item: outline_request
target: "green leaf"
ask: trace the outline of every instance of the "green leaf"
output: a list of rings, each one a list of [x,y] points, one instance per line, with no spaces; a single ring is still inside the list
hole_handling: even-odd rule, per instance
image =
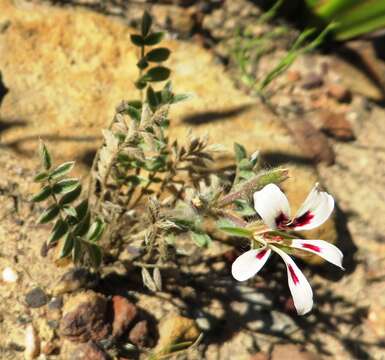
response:
[[[49,244],[56,243],[60,238],[66,234],[68,230],[68,226],[66,222],[61,219],[58,219],[53,228],[50,236],[48,240],[48,242]]]
[[[80,196],[82,188],[80,184],[75,188],[75,189],[62,196],[62,197],[59,202],[60,206],[62,206],[70,203],[77,199]]]
[[[71,178],[73,179],[64,179],[54,184],[53,188],[53,192],[56,194],[65,194],[69,193],[73,191],[78,187],[80,186],[79,180],[75,178]]]
[[[156,48],[147,53],[146,57],[147,61],[152,62],[161,62],[165,61],[169,58],[170,54],[170,50],[166,48]]]
[[[146,59],[144,58],[143,58],[139,60],[136,65],[139,69],[143,70],[148,67],[149,64],[148,63]]]
[[[31,198],[31,201],[36,202],[40,202],[45,200],[51,195],[52,191],[51,187],[48,185],[44,187],[43,187],[38,193]]]
[[[234,149],[236,161],[238,163],[242,160],[247,158],[247,153],[245,147],[237,143],[234,143]]]
[[[148,79],[143,78],[139,79],[139,80],[135,82],[135,87],[139,90],[141,90],[145,88],[147,84],[147,80]]]
[[[190,234],[193,241],[200,247],[208,247],[211,243],[212,240],[211,240],[210,236],[204,233],[192,231],[191,230]]]
[[[95,244],[91,244],[87,243],[87,247],[89,258],[93,267],[97,268],[101,265],[102,261],[103,255],[101,248],[97,245]]]
[[[223,218],[217,222],[217,228],[231,235],[239,237],[243,237],[248,238],[252,237],[253,232],[249,229],[243,228],[237,226],[232,222],[229,219]]]
[[[33,181],[36,182],[42,182],[48,179],[49,177],[49,173],[45,171],[41,172],[35,176]]]
[[[90,242],[95,242],[99,240],[103,233],[105,228],[105,223],[99,218],[97,218],[93,224],[91,226],[86,236],[87,240],[92,241]]]
[[[90,221],[91,217],[89,211],[86,216],[83,218],[81,222],[77,224],[73,232],[77,236],[81,236],[85,235],[88,231],[90,227]]]
[[[77,218],[77,213],[74,207],[70,206],[64,206],[63,209],[63,211],[67,214],[72,217]]]
[[[49,222],[55,218],[59,213],[60,209],[56,204],[50,206],[45,210],[43,212],[39,218],[38,221],[39,224],[44,224]]]
[[[191,95],[187,94],[175,94],[172,99],[172,104],[173,104],[187,100],[191,98]]]
[[[75,162],[73,161],[69,161],[71,162],[67,162],[60,165],[55,169],[51,172],[50,177],[52,179],[56,179],[66,175],[68,173],[73,169]]]
[[[256,214],[256,212],[254,208],[245,200],[237,199],[239,200],[235,200],[234,203],[237,206],[236,211],[237,213],[243,216],[252,216]]]
[[[144,44],[144,38],[140,35],[136,34],[132,34],[130,37],[132,43],[137,46],[140,47],[142,47]]]
[[[142,107],[142,101],[140,100],[130,100],[132,101],[128,101],[127,104],[128,105],[135,108],[135,109],[140,110]]]
[[[76,207],[76,214],[78,215],[75,215],[79,221],[83,219],[86,215],[88,211],[88,199],[84,200],[77,206]]]
[[[74,241],[74,243],[72,255],[73,261],[75,264],[79,264],[81,263],[84,251],[82,243],[80,240],[75,238]]]
[[[41,140],[40,142],[40,148],[39,150],[41,162],[45,170],[49,170],[51,168],[52,164],[52,160],[48,150],[44,143]]]
[[[156,108],[159,105],[157,97],[152,87],[150,85],[147,89],[147,100],[149,104],[152,108]]]
[[[158,82],[166,80],[170,75],[170,71],[168,68],[161,66],[157,66],[148,70],[146,77],[148,77],[149,81],[154,82]]]
[[[60,257],[61,258],[67,257],[71,252],[74,246],[74,240],[73,236],[70,232],[68,233],[67,233],[66,237],[65,237],[63,246],[61,250]]]
[[[152,18],[150,14],[146,11],[145,10],[142,17],[141,30],[142,36],[145,37],[147,36],[149,31],[150,31],[152,23]]]
[[[164,33],[162,32],[156,32],[150,34],[145,37],[144,42],[143,40],[144,45],[152,46],[157,44],[160,43],[164,35]]]

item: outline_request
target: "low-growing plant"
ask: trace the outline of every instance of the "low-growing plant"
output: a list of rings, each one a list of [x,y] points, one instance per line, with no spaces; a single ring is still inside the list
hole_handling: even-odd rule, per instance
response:
[[[233,263],[233,277],[242,281],[256,274],[272,251],[278,253],[287,265],[290,286],[298,313],[303,314],[310,310],[312,303],[312,289],[287,253],[310,251],[341,267],[342,254],[331,245],[319,240],[307,240],[295,239],[295,230],[315,228],[328,218],[334,206],[331,196],[314,188],[296,217],[290,218],[288,202],[277,186],[288,177],[287,170],[281,168],[262,170],[257,152],[250,155],[241,144],[234,144],[235,162],[232,173],[221,171],[215,166],[215,158],[221,149],[218,145],[210,145],[206,137],[194,137],[191,133],[185,140],[168,138],[168,129],[170,125],[169,108],[188,96],[174,93],[169,79],[170,69],[163,65],[170,55],[170,49],[156,46],[162,41],[163,33],[152,31],[152,19],[148,13],[143,14],[140,34],[131,35],[131,40],[138,50],[138,77],[134,83],[141,97],[120,104],[109,127],[103,131],[104,140],[95,157],[90,173],[87,191],[83,191],[79,179],[66,177],[75,164],[69,161],[54,168],[47,148],[42,142],[40,149],[42,169],[34,179],[42,184],[42,189],[31,199],[36,202],[47,201],[47,206],[39,219],[39,223],[54,223],[51,234],[47,241],[48,247],[57,247],[59,260],[65,259],[97,269],[103,266],[103,253],[118,260],[121,252],[128,247],[133,255],[132,265],[140,267],[144,285],[152,291],[162,290],[161,270],[165,267],[175,265],[186,253],[180,245],[187,240],[199,248],[211,246],[214,230],[220,230],[235,238],[249,239],[251,249]]]
[[[168,136],[170,106],[188,98],[187,94],[174,94],[169,78],[171,70],[162,64],[171,54],[169,48],[156,46],[161,42],[164,33],[152,31],[152,19],[146,11],[142,17],[141,33],[131,35],[131,41],[138,49],[139,58],[137,63],[138,75],[135,85],[140,95],[138,99],[122,102],[118,107],[110,126],[103,131],[104,142],[97,152],[90,172],[87,192],[82,190],[82,185],[77,178],[66,178],[75,162],[67,162],[54,168],[47,147],[42,143],[40,147],[42,169],[34,180],[43,184],[41,191],[31,199],[36,202],[46,201],[48,205],[39,219],[39,223],[53,223],[52,233],[47,242],[49,247],[60,246],[59,258],[72,258],[75,264],[87,265],[97,268],[102,264],[102,249],[112,255],[117,256],[127,244],[136,245],[138,252],[136,263],[141,265],[144,284],[154,291],[161,287],[159,268],[170,259],[170,253],[178,253],[178,236],[186,236],[199,247],[208,247],[212,239],[206,228],[207,219],[222,220],[218,226],[234,235],[243,235],[244,217],[249,211],[253,192],[272,182],[279,183],[287,177],[287,171],[283,169],[263,171],[259,166],[257,153],[249,157],[243,146],[235,143],[236,164],[233,178],[227,174],[216,172],[213,159],[221,149],[218,145],[210,145],[206,137],[194,137],[191,133],[184,142],[179,139],[171,140]],[[238,225],[232,229],[222,224],[224,219]],[[148,269],[155,269],[151,275]]]

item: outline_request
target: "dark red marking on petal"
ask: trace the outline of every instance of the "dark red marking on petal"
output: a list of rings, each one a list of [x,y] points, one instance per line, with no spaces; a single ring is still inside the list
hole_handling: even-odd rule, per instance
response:
[[[302,215],[294,219],[290,225],[290,227],[300,227],[309,224],[314,217],[314,215],[312,212],[308,211]]]
[[[261,259],[264,257],[268,250],[266,249],[263,250],[257,254],[256,253],[256,258],[260,260]]]
[[[303,243],[301,246],[306,249],[312,250],[316,252],[321,252],[321,248],[318,246],[308,243]]]
[[[288,267],[289,273],[293,281],[294,285],[297,285],[299,282],[299,280],[292,266],[289,263]]]
[[[280,212],[278,216],[275,219],[276,226],[279,228],[285,228],[287,225],[289,221],[288,217],[282,212]]]

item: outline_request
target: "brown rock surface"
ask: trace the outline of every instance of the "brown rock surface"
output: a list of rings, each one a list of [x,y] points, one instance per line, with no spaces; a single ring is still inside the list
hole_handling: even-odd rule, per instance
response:
[[[159,334],[160,338],[156,347],[155,352],[160,353],[166,353],[169,351],[169,347],[180,342],[190,341],[192,342],[198,338],[200,332],[194,320],[192,319],[175,314],[170,314],[160,322],[159,327]]]
[[[63,316],[60,323],[60,335],[68,339],[73,342],[86,342],[92,339],[96,341],[103,339],[110,333],[110,325],[107,320],[107,299],[102,295],[91,291],[87,291],[71,296],[64,306],[63,312]]]
[[[112,296],[112,303],[114,318],[113,317],[112,332],[113,336],[118,337],[122,335],[128,328],[132,326],[132,323],[135,318],[137,314],[137,307],[125,298],[118,295]]]

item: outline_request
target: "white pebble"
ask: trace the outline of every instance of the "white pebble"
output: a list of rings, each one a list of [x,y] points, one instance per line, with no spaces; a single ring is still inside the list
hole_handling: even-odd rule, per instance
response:
[[[26,360],[30,360],[34,359],[38,357],[40,353],[40,340],[38,335],[32,324],[29,324],[26,329],[25,334],[25,347],[24,356]]]
[[[7,283],[13,283],[17,281],[18,279],[18,275],[16,271],[9,267],[7,267],[3,270],[2,275],[2,280]]]

